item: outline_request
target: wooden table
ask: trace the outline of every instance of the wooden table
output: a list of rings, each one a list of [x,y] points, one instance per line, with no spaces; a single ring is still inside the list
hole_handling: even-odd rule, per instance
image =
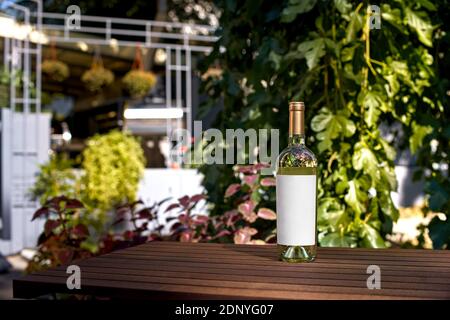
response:
[[[166,242],[153,242],[77,262],[81,269],[81,290],[68,290],[66,283],[67,278],[66,267],[61,267],[29,275],[13,282],[14,298],[33,298],[44,294],[59,293],[93,294],[97,296],[130,299],[216,299],[220,298],[235,299],[407,299],[427,298],[450,299],[450,251],[415,250],[399,249],[371,249],[319,248],[316,262],[304,264],[291,264],[277,261],[277,248],[272,245],[236,245]],[[367,280],[370,275],[366,273],[369,265],[378,265],[381,270],[381,289],[367,289]]]

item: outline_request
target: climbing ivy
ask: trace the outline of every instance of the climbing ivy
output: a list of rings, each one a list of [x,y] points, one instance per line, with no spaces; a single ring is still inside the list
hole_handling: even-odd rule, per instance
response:
[[[217,119],[216,126],[222,130],[226,128],[281,128],[281,147],[287,142],[288,100],[305,100],[308,144],[319,157],[319,196],[318,205],[319,241],[322,246],[343,246],[384,247],[388,245],[385,240],[398,216],[390,194],[398,188],[393,166],[397,149],[407,149],[418,155],[418,163],[425,169],[431,167],[429,143],[433,138],[440,142],[438,148],[441,153],[437,158],[441,163],[447,159],[449,130],[445,91],[448,81],[438,76],[437,63],[439,51],[433,47],[434,42],[442,40],[445,35],[429,17],[438,17],[437,6],[427,0],[411,1],[369,2],[380,8],[380,15],[373,14],[367,1],[357,3],[345,0],[323,1],[236,1],[216,0],[216,4],[221,10],[219,40],[205,63],[205,69],[218,63],[223,71],[222,76],[206,78],[202,88],[212,98],[202,107],[205,112],[220,99],[224,106]],[[214,204],[212,214],[222,214],[225,207],[220,196],[233,178],[231,167],[207,165],[200,168],[205,174],[204,183]],[[440,190],[438,196],[431,194],[430,205],[435,210],[448,210],[449,202],[448,177],[436,168],[427,173],[428,190]],[[371,28],[373,19],[380,18],[380,29]],[[449,239],[439,236],[441,247]],[[439,230],[445,229],[440,222],[434,222]]]

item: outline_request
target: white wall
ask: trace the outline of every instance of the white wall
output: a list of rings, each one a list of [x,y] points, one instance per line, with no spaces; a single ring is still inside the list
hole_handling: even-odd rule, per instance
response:
[[[417,167],[410,166],[396,165],[395,168],[395,172],[397,179],[398,184],[398,188],[397,192],[392,192],[391,194],[394,204],[397,208],[400,207],[407,207],[419,205],[424,201],[424,180],[416,181],[412,180],[413,173],[417,170]]]
[[[2,168],[2,202],[1,206],[2,214],[2,230],[7,225],[11,236],[0,240],[0,249],[3,254],[8,254],[16,252],[25,247],[34,246],[42,229],[43,221],[31,222],[32,216],[39,206],[37,202],[29,201],[28,191],[34,183],[40,164],[48,160],[50,145],[50,114],[35,114],[13,113],[8,109],[2,109],[2,127],[1,138],[2,158],[0,164]]]
[[[196,169],[145,169],[144,177],[140,184],[138,194],[138,198],[144,201],[146,204],[150,205],[155,202],[157,202],[169,197],[176,199],[185,195],[191,196],[197,194],[202,193],[204,189],[201,185],[202,176],[198,172]]]

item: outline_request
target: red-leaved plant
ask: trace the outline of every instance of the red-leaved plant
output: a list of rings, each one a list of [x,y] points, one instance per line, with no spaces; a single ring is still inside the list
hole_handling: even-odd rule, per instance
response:
[[[239,244],[256,244],[273,243],[275,240],[275,226],[276,214],[272,207],[275,202],[275,179],[270,176],[265,176],[261,175],[261,169],[266,168],[266,164],[254,164],[256,165],[236,166],[234,170],[239,182],[229,185],[225,192],[224,196],[232,209],[223,214],[234,222],[230,224],[229,228],[233,236],[233,242]]]
[[[45,217],[46,221],[44,225],[44,230],[38,240],[39,251],[30,264],[28,269],[33,270],[57,265],[66,264],[74,260],[88,257],[92,255],[88,250],[82,248],[81,244],[89,237],[89,232],[87,226],[81,222],[84,206],[80,201],[62,196],[50,199],[43,207],[36,211],[32,219]]]
[[[80,201],[62,196],[51,199],[34,214],[33,219],[46,217],[44,231],[39,240],[37,254],[29,266],[28,271],[69,263],[75,260],[101,254],[151,241],[166,240],[188,242],[212,242],[246,244],[262,244],[275,242],[275,224],[276,214],[271,207],[275,201],[275,178],[262,176],[260,171],[267,165],[257,164],[253,165],[235,167],[236,183],[231,184],[223,195],[231,209],[221,215],[211,217],[198,210],[197,205],[207,197],[203,194],[182,197],[165,207],[166,199],[147,207],[140,201],[124,205],[116,209],[113,221],[109,226],[105,226],[95,238],[98,243],[95,252],[83,244],[88,241],[90,220],[85,218],[90,214]]]

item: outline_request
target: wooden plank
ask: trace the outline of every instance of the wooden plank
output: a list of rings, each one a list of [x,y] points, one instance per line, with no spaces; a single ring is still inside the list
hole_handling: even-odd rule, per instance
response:
[[[324,262],[329,260],[348,261],[356,261],[362,263],[373,260],[376,256],[376,261],[397,262],[401,264],[412,262],[414,263],[421,262],[427,263],[431,262],[436,266],[450,267],[450,258],[442,257],[438,258],[428,257],[399,257],[392,255],[388,256],[384,255],[375,255],[353,256],[334,254],[332,255],[319,253],[317,260]],[[258,254],[250,255],[246,253],[223,251],[218,250],[213,252],[208,252],[206,256],[213,258],[225,258],[243,262],[248,261],[266,261],[268,260],[277,261],[277,257],[276,252],[262,255],[263,254]],[[166,255],[167,254],[174,255],[179,254],[186,250],[175,248],[169,248],[162,250],[158,248],[158,250],[135,251],[129,250],[117,253],[124,256],[128,255],[141,256],[143,257],[148,256]],[[203,251],[193,250],[189,250],[189,257],[205,257],[206,253]]]
[[[357,255],[364,254],[382,254],[395,255],[418,256],[432,255],[433,256],[440,257],[444,256],[450,259],[450,250],[414,249],[407,249],[391,248],[377,249],[353,248],[317,247],[317,250],[322,254],[332,253]],[[156,241],[125,249],[124,250],[148,251],[149,246],[153,251],[156,248],[165,247],[180,248],[194,250],[202,250],[209,247],[212,243],[195,243],[195,246],[188,242]],[[238,245],[232,244],[215,244],[215,250],[219,250],[223,249],[236,251],[255,252],[259,251],[267,253],[271,250],[276,252],[277,248],[275,244],[257,245],[250,245],[242,244]]]
[[[212,268],[209,266],[199,265],[201,266],[193,266],[182,264],[165,263],[149,264],[142,265],[136,264],[131,265],[122,263],[116,263],[113,265],[109,262],[104,263],[98,262],[90,264],[78,264],[84,268],[100,268],[108,273],[110,269],[116,270],[123,273],[130,272],[141,272],[141,270],[163,271],[186,272],[197,272],[207,274],[218,274],[222,276],[230,274],[241,274],[247,276],[253,275],[266,277],[272,275],[280,277],[298,277],[298,270],[269,270],[265,269],[261,270],[237,266],[234,268],[224,268],[220,266]],[[383,269],[382,271],[383,281],[390,281],[390,279],[398,279],[399,276],[403,276],[404,280],[410,282],[446,283],[450,283],[450,277],[444,273],[446,278],[437,276],[433,273],[425,271],[411,272],[410,271],[402,273]],[[317,277],[332,279],[339,278],[354,279],[367,278],[366,270],[362,268],[358,269],[347,269],[335,271],[322,269],[316,270],[312,269],[303,269],[302,277],[308,277],[312,278]]]
[[[171,273],[174,277],[181,276],[188,274],[193,278],[222,278],[225,276],[228,278],[235,278],[239,280],[243,277],[248,280],[263,281],[281,283],[288,283],[295,282],[298,278],[303,279],[345,280],[356,280],[365,282],[367,279],[367,274],[360,272],[355,272],[348,274],[336,273],[302,272],[300,278],[298,272],[285,272],[264,270],[260,272],[256,271],[235,269],[235,270],[211,269],[206,267],[200,268],[188,268],[169,266],[163,266],[156,264],[143,269],[127,268],[114,268],[109,265],[104,266],[100,265],[94,265],[82,266],[84,271],[99,272],[106,274],[122,274],[149,275],[166,273]],[[440,278],[430,277],[425,273],[419,276],[406,276],[400,279],[398,275],[392,275],[387,271],[382,273],[384,283],[392,282],[397,283],[401,279],[409,283],[430,284],[434,284],[447,287],[450,282],[450,278],[438,279]],[[45,275],[45,272],[38,272],[37,275]],[[55,271],[66,270],[58,267]]]
[[[329,254],[350,255],[354,256],[365,255],[378,255],[420,257],[424,257],[433,256],[438,258],[443,257],[450,258],[450,250],[435,250],[413,249],[375,249],[353,248],[342,248],[318,247],[317,250],[323,255]],[[178,246],[175,242],[163,241],[159,241],[154,243],[154,245],[149,246],[149,243],[133,247],[127,249],[138,251],[148,251],[151,247],[153,251],[159,248],[172,248],[190,250],[203,250],[208,247],[211,243],[196,243],[194,247],[189,243],[180,242]],[[268,254],[277,251],[277,246],[273,244],[259,245],[247,245],[243,244],[239,245],[231,244],[216,244],[215,250],[226,250],[236,252],[260,252]]]
[[[72,293],[90,293],[101,287],[106,288],[121,288],[130,291],[138,290],[142,289],[152,291],[158,288],[163,292],[168,288],[175,288],[180,286],[187,289],[182,290],[187,294],[186,298],[190,298],[189,293],[199,293],[208,292],[220,295],[238,298],[247,296],[251,294],[256,298],[267,298],[267,292],[272,292],[274,296],[270,297],[274,299],[286,298],[290,299],[295,298],[298,293],[318,293],[348,296],[355,298],[359,296],[372,297],[387,296],[409,298],[419,298],[448,299],[449,295],[448,291],[414,291],[406,289],[394,289],[372,290],[356,288],[333,286],[302,285],[290,286],[283,285],[280,287],[273,284],[262,283],[227,281],[213,281],[185,279],[176,279],[155,277],[152,281],[142,281],[141,277],[135,277],[126,275],[122,275],[122,279],[119,275],[116,279],[103,279],[103,277],[92,279],[90,278],[84,279],[81,291],[72,291]],[[62,292],[70,292],[65,286],[66,277],[34,275],[27,282],[37,281],[40,282],[58,284]],[[124,292],[122,297],[127,297]]]
[[[249,276],[245,276],[233,274],[227,275],[225,281],[223,275],[191,272],[173,272],[167,271],[149,272],[148,270],[142,271],[128,270],[124,272],[121,270],[90,267],[82,267],[83,279],[126,280],[132,281],[153,282],[158,281],[160,277],[171,279],[189,279],[194,281],[199,280],[218,280],[222,281],[213,285],[218,287],[222,286],[226,286],[226,281],[235,281],[266,284],[276,289],[275,286],[281,285],[280,289],[291,290],[297,290],[297,287],[291,285],[301,284],[336,287],[365,288],[367,276],[357,278],[359,279],[339,278],[332,279],[321,277],[305,277],[301,276],[285,278],[272,276],[258,277],[253,275]],[[400,278],[391,279],[391,281],[386,281],[383,275],[383,289],[399,289],[420,290],[443,291],[450,290],[450,284],[440,283],[429,283],[425,281],[413,283],[414,282],[402,282]],[[39,273],[35,275],[63,277],[67,279],[67,275],[59,270],[50,270],[44,273]],[[210,282],[202,282],[201,283],[207,284]],[[196,283],[191,284],[196,286]]]
[[[99,257],[99,260],[113,259],[119,262],[129,261],[132,256],[132,261],[145,263],[149,261],[170,262],[194,263],[198,265],[199,263],[213,266],[224,265],[224,266],[233,265],[247,266],[267,268],[268,264],[275,268],[290,269],[295,269],[299,268],[299,264],[289,264],[277,261],[260,261],[250,260],[245,262],[229,259],[210,257],[172,256],[164,257],[161,255],[148,256],[147,258],[143,256],[118,255],[116,256],[105,256]],[[360,268],[364,265],[365,271],[369,265],[377,265],[391,268],[398,271],[407,270],[424,270],[424,268],[428,269],[428,272],[439,272],[441,271],[448,275],[448,267],[435,265],[431,262],[425,263],[395,263],[383,261],[384,262],[377,261],[375,256],[373,260],[361,262],[353,260],[333,260],[317,259],[312,265],[316,268],[325,268],[329,269],[334,268]],[[301,264],[303,269],[303,266],[308,267],[306,264]]]
[[[279,299],[362,299],[427,298],[450,299],[450,254],[446,251],[406,250],[393,249],[381,250],[330,248],[319,248],[317,262],[305,264],[290,264],[277,261],[277,247],[272,245],[257,246],[222,244],[153,242],[139,246],[76,262],[82,270],[82,290],[75,293],[103,295],[124,298],[130,297],[143,298],[218,298],[223,297],[240,299],[244,298]],[[65,272],[65,266],[27,276],[14,282],[14,296],[27,298],[48,292],[70,292],[67,288],[65,282],[68,276]],[[379,265],[381,269],[382,290],[368,290],[366,284],[368,275],[366,271],[369,264]]]
[[[188,286],[177,285],[132,283],[124,282],[104,283],[103,281],[93,280],[81,288],[83,294],[93,294],[102,297],[108,297],[124,299],[153,299],[157,300],[168,299],[343,299],[347,300],[354,299],[381,299],[385,300],[402,299],[423,299],[396,295],[383,295],[361,294],[314,292],[294,292],[271,290],[262,290],[242,289],[238,291],[234,288],[226,288],[219,290],[217,288]],[[24,279],[14,280],[14,298],[32,298],[50,292],[68,292],[65,283],[62,283],[60,279],[54,277],[36,276],[31,276],[25,281]]]
[[[230,274],[235,274],[240,272],[251,275],[258,271],[261,274],[293,275],[294,276],[300,272],[306,276],[313,274],[321,277],[334,276],[342,278],[347,278],[352,275],[362,275],[367,278],[367,267],[364,266],[342,269],[337,264],[335,268],[324,267],[318,264],[296,268],[273,268],[271,270],[265,266],[259,266],[257,267],[239,264],[224,264],[220,263],[212,264],[207,264],[200,262],[189,262],[189,263],[177,261],[175,262],[171,261],[159,260],[144,262],[132,260],[132,261],[105,258],[101,260],[81,262],[78,265],[89,267],[89,266],[107,268],[144,270],[148,268],[164,266],[164,268],[183,268],[187,271],[195,271],[199,269],[203,272],[217,273],[220,269],[220,273],[225,275]],[[436,273],[419,269],[416,271],[404,271],[399,268],[393,270],[389,267],[380,265],[382,275],[405,278],[405,280],[412,281],[412,277],[417,277],[431,279],[437,283],[446,283],[450,282],[450,275],[444,271]]]

